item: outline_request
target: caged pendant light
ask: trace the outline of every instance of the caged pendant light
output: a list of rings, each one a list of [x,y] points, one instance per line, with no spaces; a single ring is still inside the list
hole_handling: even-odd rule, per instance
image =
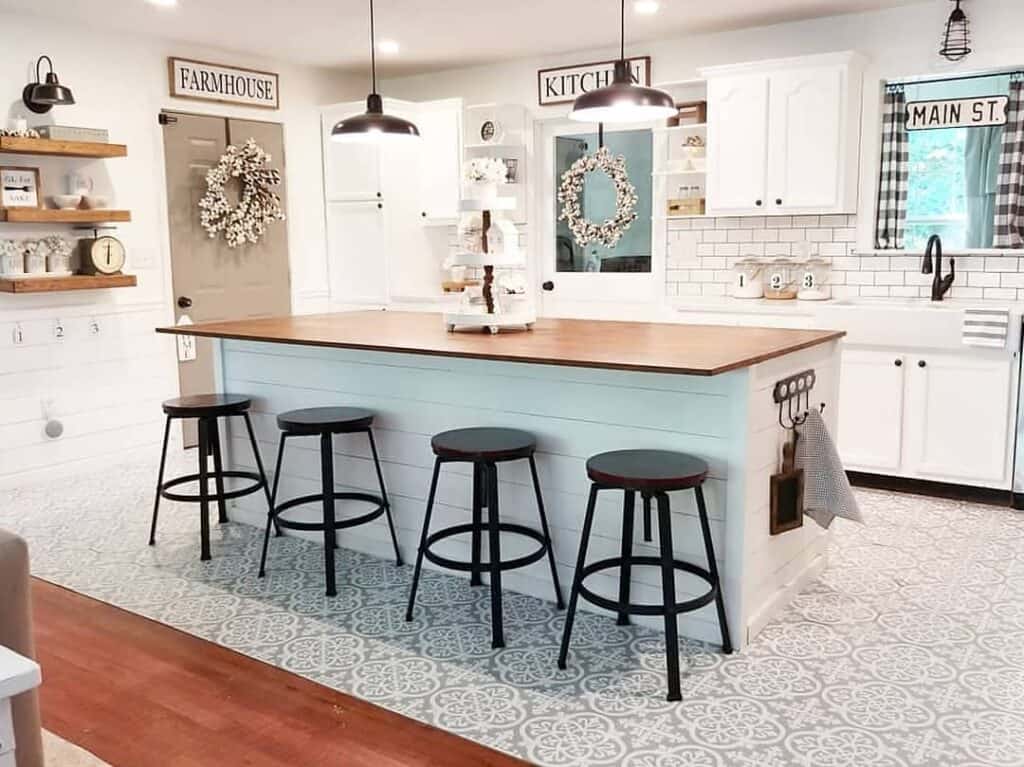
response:
[[[610,85],[583,94],[576,99],[569,117],[574,121],[606,123],[623,123],[653,121],[671,117],[677,113],[675,102],[669,94],[660,90],[633,84],[628,61],[624,49],[625,27],[625,0],[621,0],[620,47],[620,59],[615,63],[613,80]]]
[[[344,119],[333,126],[331,137],[333,141],[341,143],[354,143],[358,142],[371,143],[394,140],[402,141],[419,138],[420,134],[415,124],[400,117],[384,114],[382,99],[377,92],[375,57],[376,50],[373,0],[369,0],[371,52],[371,92],[367,98],[367,108],[365,113]]]
[[[971,53],[969,24],[966,14],[961,8],[961,0],[954,0],[955,6],[946,24],[942,46],[939,52],[942,57],[954,62],[963,60]]]

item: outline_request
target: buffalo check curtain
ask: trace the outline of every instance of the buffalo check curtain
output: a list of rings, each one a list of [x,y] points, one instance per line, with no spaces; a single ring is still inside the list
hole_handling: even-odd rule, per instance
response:
[[[882,117],[881,158],[878,210],[876,229],[876,246],[881,249],[899,249],[903,247],[905,220],[906,220],[909,170],[909,143],[906,125],[906,99],[902,87],[890,87],[885,94]]]
[[[1010,94],[1007,109],[1007,121],[1003,135],[1000,158],[1000,167],[996,194],[993,248],[1024,248],[1024,83],[1018,78],[1010,83]]]

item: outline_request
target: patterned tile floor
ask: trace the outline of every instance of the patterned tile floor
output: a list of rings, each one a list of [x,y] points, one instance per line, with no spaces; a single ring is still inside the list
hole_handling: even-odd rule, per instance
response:
[[[223,645],[420,720],[543,765],[625,765],[629,767],[806,767],[1024,766],[1024,515],[997,508],[864,491],[858,493],[869,526],[857,527],[838,521],[830,569],[744,652],[727,658],[695,642],[684,646],[683,703],[664,701],[662,641],[652,630],[618,627],[606,617],[581,613],[569,670],[560,673],[554,664],[563,618],[550,604],[527,596],[506,594],[509,648],[490,650],[488,594],[461,579],[427,571],[421,584],[421,607],[413,624],[403,622],[403,606],[412,569],[343,550],[339,561],[340,595],[331,601],[322,595],[321,553],[318,546],[289,537],[272,546],[271,575],[255,578],[260,533],[237,523],[216,529],[213,562],[197,561],[198,520],[194,509],[163,508],[158,547],[145,546],[154,469],[147,461],[114,473],[0,491],[0,523],[29,538],[36,575]]]

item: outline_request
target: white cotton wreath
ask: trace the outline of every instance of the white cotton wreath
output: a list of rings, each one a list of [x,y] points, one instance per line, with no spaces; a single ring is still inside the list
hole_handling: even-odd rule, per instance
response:
[[[227,244],[233,248],[249,243],[256,244],[265,233],[269,222],[285,220],[280,197],[272,189],[281,183],[280,171],[268,166],[272,158],[250,137],[241,148],[230,144],[217,165],[206,173],[207,191],[199,203],[201,222],[211,240],[223,231]],[[230,204],[225,193],[226,187],[235,178],[240,184],[239,204],[233,208]]]
[[[626,169],[626,162],[623,156],[613,156],[607,147],[602,147],[593,155],[585,155],[579,159],[563,174],[557,198],[563,207],[558,219],[566,221],[578,245],[585,246],[591,242],[599,242],[609,248],[614,247],[625,232],[637,218],[636,207],[638,197],[635,187],[630,183]],[[604,172],[611,180],[616,190],[616,214],[598,225],[584,218],[580,202],[586,174],[596,171]]]

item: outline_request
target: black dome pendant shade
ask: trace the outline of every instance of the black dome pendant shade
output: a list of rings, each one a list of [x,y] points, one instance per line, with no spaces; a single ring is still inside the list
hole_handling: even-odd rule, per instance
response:
[[[71,90],[65,86],[61,85],[57,76],[53,69],[52,61],[49,56],[43,55],[36,61],[36,82],[27,84],[23,90],[23,101],[26,107],[31,111],[38,114],[48,113],[54,105],[70,105],[76,103]],[[40,72],[40,65],[45,58],[50,70],[46,75],[45,82],[41,81]]]
[[[677,111],[674,100],[667,92],[633,83],[629,63],[625,56],[624,43],[625,15],[625,0],[621,0],[620,59],[615,63],[613,82],[609,85],[583,94],[576,99],[569,117],[574,121],[606,123],[626,123],[652,121],[672,117]]]
[[[369,0],[370,14],[371,58],[371,79],[372,89],[367,98],[366,113],[343,119],[333,126],[331,137],[333,141],[341,143],[372,142],[394,140],[417,139],[420,135],[415,124],[400,117],[384,114],[382,98],[376,91],[375,38],[373,0]]]

